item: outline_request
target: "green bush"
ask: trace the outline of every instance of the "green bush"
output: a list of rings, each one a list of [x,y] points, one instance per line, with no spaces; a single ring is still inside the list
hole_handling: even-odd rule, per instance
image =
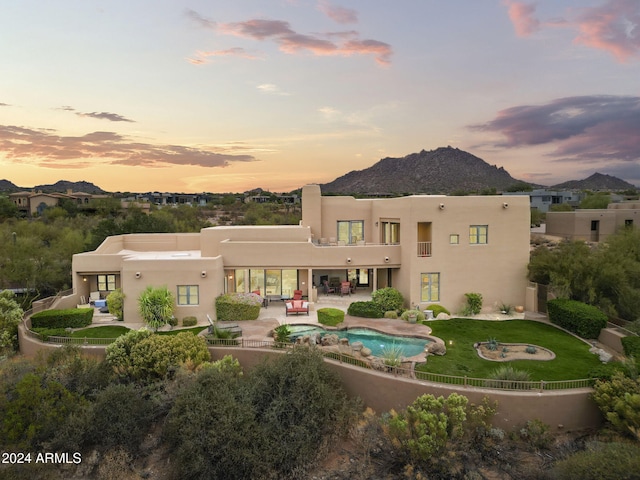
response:
[[[383,318],[384,312],[380,305],[372,301],[360,301],[358,302],[354,302],[349,305],[347,312],[348,315],[359,317],[370,318]]]
[[[634,437],[636,441],[640,441],[640,377],[634,379],[627,376],[621,372],[615,372],[610,380],[597,380],[594,389],[593,398],[608,422],[620,433]]]
[[[400,318],[403,320],[407,321],[409,320],[409,316],[414,315],[416,316],[416,321],[419,322],[423,322],[426,318],[424,313],[422,311],[418,310],[407,310],[402,313],[402,314]]]
[[[109,293],[106,299],[108,308],[110,314],[114,315],[119,321],[123,321],[123,311],[124,299],[125,297],[120,288],[119,288]]]
[[[636,358],[636,359],[640,359],[640,337],[632,336],[624,337],[621,340],[622,345],[626,356],[632,356]]]
[[[184,318],[183,317],[182,324],[185,327],[197,326],[197,318],[194,316],[188,316]]]
[[[555,324],[585,339],[594,339],[598,337],[602,328],[605,328],[607,323],[607,316],[596,307],[580,302],[567,299],[554,299],[547,302],[547,308],[550,321]]]
[[[398,310],[402,308],[404,301],[402,294],[397,289],[390,287],[385,287],[372,292],[372,301],[380,306],[383,312],[393,310]]]
[[[483,299],[482,294],[478,293],[465,293],[466,300],[466,304],[463,309],[463,315],[474,315],[479,314],[482,308],[482,303]]]
[[[342,310],[334,308],[322,308],[317,310],[318,322],[324,325],[331,326],[335,326],[344,321],[345,314]]]
[[[443,306],[438,304],[430,304],[424,309],[427,310],[431,310],[433,313],[434,317],[437,317],[440,313],[444,313],[448,315],[451,315],[450,311]]]
[[[384,312],[384,318],[391,319],[396,319],[398,318],[398,314],[396,310],[390,310],[392,311],[388,311]]]
[[[259,317],[262,300],[260,296],[252,293],[227,293],[216,298],[215,304],[217,320],[224,321],[254,320]]]
[[[94,308],[77,308],[75,309],[53,310],[46,310],[35,314],[31,316],[31,322],[32,328],[82,328],[91,324],[94,311]]]
[[[586,449],[574,454],[567,458],[556,462],[551,472],[552,478],[563,479],[602,480],[629,480],[637,478],[637,474],[640,470],[640,445],[618,442],[607,443],[599,442],[591,442],[586,445]]]

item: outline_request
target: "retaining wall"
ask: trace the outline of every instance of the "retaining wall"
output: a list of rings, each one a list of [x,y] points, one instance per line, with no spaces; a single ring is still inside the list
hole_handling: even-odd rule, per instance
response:
[[[391,409],[400,410],[408,406],[419,396],[426,394],[445,397],[455,392],[465,395],[471,403],[480,404],[485,396],[498,403],[497,413],[492,422],[494,426],[510,431],[522,426],[529,420],[537,419],[549,425],[553,431],[571,431],[595,428],[601,425],[602,419],[601,413],[591,398],[592,388],[536,392],[506,391],[449,385],[415,380],[353,366],[327,359],[327,365],[339,375],[348,395],[361,398],[364,404],[378,413],[386,412]],[[246,349],[230,347],[208,347],[213,360],[218,360],[229,354],[236,358],[245,370],[249,371],[254,367],[284,352],[266,349]],[[25,334],[24,325],[19,325],[20,352],[28,358],[46,354],[61,346],[42,342]],[[81,346],[84,353],[102,360],[105,358],[106,346]]]

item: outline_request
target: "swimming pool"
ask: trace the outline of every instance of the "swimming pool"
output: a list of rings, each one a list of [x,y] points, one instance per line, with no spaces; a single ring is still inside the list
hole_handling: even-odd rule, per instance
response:
[[[327,330],[321,327],[306,325],[289,325],[292,332],[290,336],[292,341],[301,336],[319,333],[322,335],[329,334],[335,334],[340,338],[348,338],[350,344],[358,341],[371,350],[373,356],[382,356],[385,349],[392,348],[398,348],[402,350],[402,356],[409,357],[422,353],[431,340],[423,338],[397,336],[381,333],[377,331],[365,328],[351,328],[347,330]]]

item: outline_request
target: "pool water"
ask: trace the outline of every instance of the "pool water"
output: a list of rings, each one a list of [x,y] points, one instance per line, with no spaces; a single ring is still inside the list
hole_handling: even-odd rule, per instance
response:
[[[422,353],[430,340],[422,338],[404,337],[385,334],[366,328],[353,328],[346,330],[328,331],[321,327],[298,325],[289,325],[292,332],[290,336],[292,341],[301,336],[317,333],[324,334],[334,333],[340,338],[348,338],[350,343],[358,341],[371,350],[373,356],[383,356],[384,350],[390,348],[402,350],[402,356],[409,357]]]

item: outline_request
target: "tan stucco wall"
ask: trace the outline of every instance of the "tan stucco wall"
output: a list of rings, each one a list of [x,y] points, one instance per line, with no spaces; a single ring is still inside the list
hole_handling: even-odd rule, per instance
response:
[[[612,349],[619,354],[624,355],[624,349],[622,345],[621,339],[625,337],[623,333],[611,328],[606,328],[601,330],[598,341],[604,345]]]
[[[635,228],[640,228],[640,209],[634,208],[630,208],[626,205],[620,206],[613,204],[607,209],[590,209],[578,210],[571,212],[548,212],[546,215],[546,228],[545,233],[549,235],[562,237],[572,240],[580,240],[589,241],[593,240],[592,236],[591,225],[591,221],[599,221],[599,241],[606,240],[608,236],[614,234],[617,230],[625,225],[625,220],[632,220]]]
[[[405,408],[421,395],[428,394],[447,396],[454,392],[467,396],[471,403],[480,404],[485,396],[498,403],[498,410],[492,422],[494,426],[510,431],[522,426],[529,420],[538,419],[549,425],[553,431],[564,430],[579,430],[598,427],[602,421],[602,417],[596,405],[591,399],[592,389],[580,389],[559,391],[531,392],[527,393],[465,388],[413,380],[342,364],[336,361],[327,360],[328,365],[339,375],[348,394],[362,399],[365,405],[370,407],[379,414],[386,412],[393,408],[397,410]],[[209,347],[213,360],[217,360],[228,354],[237,358],[245,370],[249,370],[269,357],[280,354],[271,350],[223,348]]]

